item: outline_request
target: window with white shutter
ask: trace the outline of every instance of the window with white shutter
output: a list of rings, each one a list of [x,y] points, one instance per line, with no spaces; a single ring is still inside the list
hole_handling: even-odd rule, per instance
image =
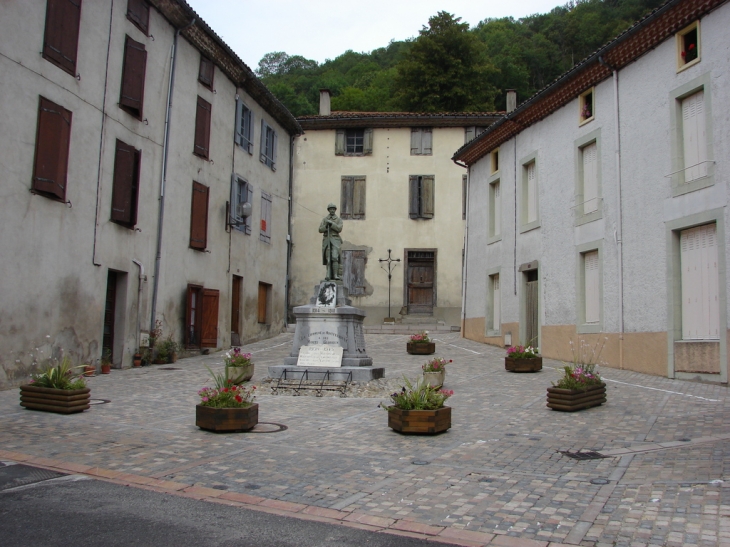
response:
[[[685,183],[707,176],[707,149],[704,96],[704,90],[701,90],[681,100],[682,124],[682,136],[683,146]]]
[[[599,275],[599,261],[598,250],[584,253],[583,257],[584,267],[584,281],[585,319],[585,323],[598,323],[600,319],[600,298]]]
[[[411,128],[411,155],[432,155],[432,128]]]
[[[582,159],[583,167],[582,171],[583,177],[583,213],[587,214],[598,210],[598,169],[597,144],[594,142],[582,148]]]
[[[492,281],[492,329],[495,331],[499,331],[501,327],[501,300],[500,281],[499,274],[491,275]]]
[[[272,206],[272,197],[270,194],[262,192],[261,207],[261,221],[260,240],[267,243],[271,243],[271,228]]]
[[[276,171],[277,141],[278,139],[276,131],[262,119],[261,126],[260,161],[270,167],[274,171]]]
[[[681,231],[680,239],[681,281],[682,303],[682,338],[686,340],[719,340],[719,286],[718,255],[715,223]]]
[[[489,211],[490,215],[489,224],[489,237],[498,237],[501,233],[501,188],[500,181],[498,180],[490,184],[490,196],[489,194],[490,202]]]
[[[253,113],[241,99],[237,97],[236,106],[236,119],[235,142],[250,154],[253,154],[253,144],[254,118]]]
[[[251,234],[252,220],[252,215],[246,216],[242,216],[239,206],[248,203],[253,205],[253,187],[245,179],[234,173],[232,176],[231,201],[231,209],[230,213],[232,226],[236,229],[249,235]]]
[[[537,187],[536,164],[534,160],[525,166],[526,172],[525,205],[525,225],[537,221],[538,201],[537,196],[538,192]]]

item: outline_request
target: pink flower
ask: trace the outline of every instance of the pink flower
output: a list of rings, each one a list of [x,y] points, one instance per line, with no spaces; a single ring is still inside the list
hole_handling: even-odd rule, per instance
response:
[[[209,400],[208,397],[203,397],[202,400],[203,402],[207,402]]]

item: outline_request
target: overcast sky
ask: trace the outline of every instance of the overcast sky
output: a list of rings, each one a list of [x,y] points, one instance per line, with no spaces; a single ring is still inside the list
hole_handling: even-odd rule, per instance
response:
[[[284,51],[290,55],[299,55],[321,62],[334,58],[346,51],[367,52],[387,45],[392,40],[402,40],[419,35],[418,31],[439,11],[448,11],[473,26],[487,18],[511,16],[517,18],[536,13],[544,13],[567,0],[517,0],[512,2],[501,0],[451,0],[447,2],[435,0],[368,0],[361,2],[322,0],[186,0],[208,24],[239,56],[254,71],[264,54],[275,51]]]

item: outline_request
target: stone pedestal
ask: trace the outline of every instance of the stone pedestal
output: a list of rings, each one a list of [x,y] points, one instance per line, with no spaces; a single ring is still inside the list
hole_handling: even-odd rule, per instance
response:
[[[290,356],[285,359],[283,365],[269,366],[269,377],[278,378],[284,370],[295,372],[304,368],[297,366],[300,347],[310,345],[337,345],[343,348],[341,367],[334,368],[316,367],[320,371],[329,370],[343,379],[352,370],[352,380],[362,382],[384,377],[384,368],[373,368],[372,358],[368,357],[365,346],[363,320],[366,315],[364,310],[351,306],[351,301],[347,298],[346,289],[339,283],[324,282],[314,287],[314,296],[308,305],[295,307],[293,311],[296,318],[295,334]],[[332,294],[332,287],[336,287],[336,296]]]

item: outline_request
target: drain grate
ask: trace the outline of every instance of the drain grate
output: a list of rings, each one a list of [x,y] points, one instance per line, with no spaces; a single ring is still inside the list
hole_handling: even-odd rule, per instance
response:
[[[19,464],[17,465],[11,465],[0,468],[0,491],[40,482],[65,476],[65,474],[43,469],[31,467]]]
[[[598,452],[589,450],[587,451],[580,451],[576,452],[564,451],[558,451],[562,454],[570,458],[578,460],[592,460],[597,459],[610,458],[611,456],[602,455]]]

